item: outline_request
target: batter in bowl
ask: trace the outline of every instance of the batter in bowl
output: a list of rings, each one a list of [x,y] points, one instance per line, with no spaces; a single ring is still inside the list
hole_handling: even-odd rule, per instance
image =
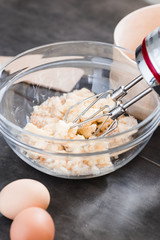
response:
[[[74,91],[60,96],[56,96],[49,98],[39,106],[35,106],[31,115],[30,120],[25,127],[25,130],[43,136],[49,137],[55,139],[62,139],[62,141],[57,142],[53,140],[38,138],[34,136],[23,136],[26,143],[34,147],[39,148],[45,151],[55,153],[55,152],[68,153],[86,153],[104,151],[108,149],[109,145],[117,145],[119,141],[126,143],[129,137],[127,134],[120,139],[116,137],[113,142],[103,141],[89,141],[85,144],[84,141],[75,142],[77,141],[63,141],[63,139],[73,140],[91,140],[95,138],[94,133],[100,124],[103,122],[104,118],[89,122],[79,128],[78,127],[72,128],[70,127],[73,125],[72,121],[88,106],[92,99],[74,107],[69,113],[67,120],[65,122],[65,115],[67,111],[71,106],[84,99],[94,95],[90,90],[83,88],[84,89]],[[98,155],[94,156],[73,158],[75,159],[70,161],[69,157],[62,158],[53,156],[49,157],[44,154],[36,154],[27,150],[27,155],[36,162],[60,174],[74,175],[78,175],[99,174],[107,168],[113,166],[109,154]],[[118,127],[110,134],[114,134],[128,130],[137,124],[137,120],[132,116],[124,116],[124,115],[118,118]],[[112,99],[108,96],[107,98],[102,98],[94,105],[91,108],[79,121],[83,121],[105,105],[114,106]],[[109,118],[103,126],[100,133],[101,135],[105,131],[112,122],[113,121]]]

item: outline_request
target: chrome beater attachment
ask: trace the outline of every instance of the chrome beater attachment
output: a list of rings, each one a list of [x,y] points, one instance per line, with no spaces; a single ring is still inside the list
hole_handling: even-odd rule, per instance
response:
[[[120,116],[125,113],[128,108],[129,107],[151,92],[153,88],[158,94],[160,97],[160,27],[156,29],[145,38],[140,46],[136,50],[136,60],[138,67],[142,74],[133,80],[125,86],[121,86],[117,89],[113,91],[114,90],[109,90],[105,92],[95,95],[84,100],[76,104],[69,108],[66,114],[65,119],[67,120],[68,115],[72,108],[92,98],[96,98],[91,104],[74,119],[72,128],[76,127],[80,127],[89,121],[93,121],[101,118],[106,117],[93,135],[97,136],[103,126],[108,119],[109,118],[113,120],[113,121],[108,128],[100,137],[104,137],[105,136],[116,128],[118,124],[117,119]],[[103,107],[88,118],[85,121],[79,122],[82,116],[86,114],[91,107],[100,99],[109,94],[114,103],[114,107],[112,109],[107,105],[103,106]],[[127,91],[143,79],[145,79],[149,86],[149,87],[139,94],[127,102],[122,105],[121,99],[129,92]],[[104,112],[101,114],[99,113]]]

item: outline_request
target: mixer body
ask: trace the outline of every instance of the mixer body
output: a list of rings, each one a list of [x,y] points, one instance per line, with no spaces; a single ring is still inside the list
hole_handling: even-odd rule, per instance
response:
[[[159,27],[156,29],[148,35],[147,36],[143,41],[141,45],[136,49],[136,61],[140,71],[143,77],[150,87],[152,87],[160,96],[160,27]]]

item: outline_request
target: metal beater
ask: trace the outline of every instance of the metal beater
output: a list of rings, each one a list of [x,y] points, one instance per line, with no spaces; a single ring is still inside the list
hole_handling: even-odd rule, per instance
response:
[[[110,117],[113,121],[106,131],[99,137],[105,136],[116,128],[118,124],[117,119],[120,116],[125,113],[128,108],[135,103],[148,94],[154,89],[160,97],[160,27],[158,27],[145,38],[140,46],[136,50],[136,61],[139,69],[142,75],[139,76],[133,80],[125,86],[121,86],[117,89],[113,91],[114,90],[109,90],[105,92],[98,94],[83,100],[83,101],[77,103],[70,108],[68,110],[65,117],[66,121],[70,111],[77,105],[81,104],[90,99],[97,98],[90,104],[89,104],[87,108],[79,114],[73,122],[75,124],[70,128],[79,127],[90,121],[93,121],[106,116],[102,123],[98,128],[94,134],[96,136],[100,131],[103,126]],[[96,112],[91,116],[84,121],[80,122],[79,121],[83,115],[85,115],[88,110],[100,99],[109,94],[111,98],[115,104],[112,109],[107,105],[106,105]],[[148,83],[149,87],[126,103],[122,104],[121,99],[127,94],[128,90],[142,80],[144,78],[147,83]],[[103,114],[99,114],[102,112],[103,110]]]

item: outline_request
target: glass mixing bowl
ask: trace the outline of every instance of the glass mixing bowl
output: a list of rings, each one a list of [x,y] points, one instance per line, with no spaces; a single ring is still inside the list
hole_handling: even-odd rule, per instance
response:
[[[16,56],[1,69],[0,121],[0,129],[6,141],[17,155],[28,164],[42,172],[58,177],[79,179],[82,178],[91,178],[107,174],[123,166],[131,160],[142,150],[149,140],[160,121],[160,104],[156,93],[151,93],[128,109],[129,113],[138,118],[138,124],[127,131],[117,134],[100,138],[81,140],[56,139],[52,137],[42,136],[40,132],[33,133],[23,129],[29,121],[34,106],[39,105],[50,97],[55,96],[60,96],[64,93],[68,93],[76,89],[86,88],[95,93],[99,93],[111,88],[116,88],[119,86],[127,83],[140,74],[134,61],[128,61],[122,52],[128,51],[110,44],[95,42],[83,42],[68,42],[46,45],[32,49]],[[144,80],[136,86],[123,98],[125,102],[147,86]],[[59,147],[65,146],[69,144],[75,152],[58,151]],[[34,144],[28,144],[28,139],[33,139]],[[82,153],[81,148],[87,149]],[[46,148],[47,143],[50,147]]]

